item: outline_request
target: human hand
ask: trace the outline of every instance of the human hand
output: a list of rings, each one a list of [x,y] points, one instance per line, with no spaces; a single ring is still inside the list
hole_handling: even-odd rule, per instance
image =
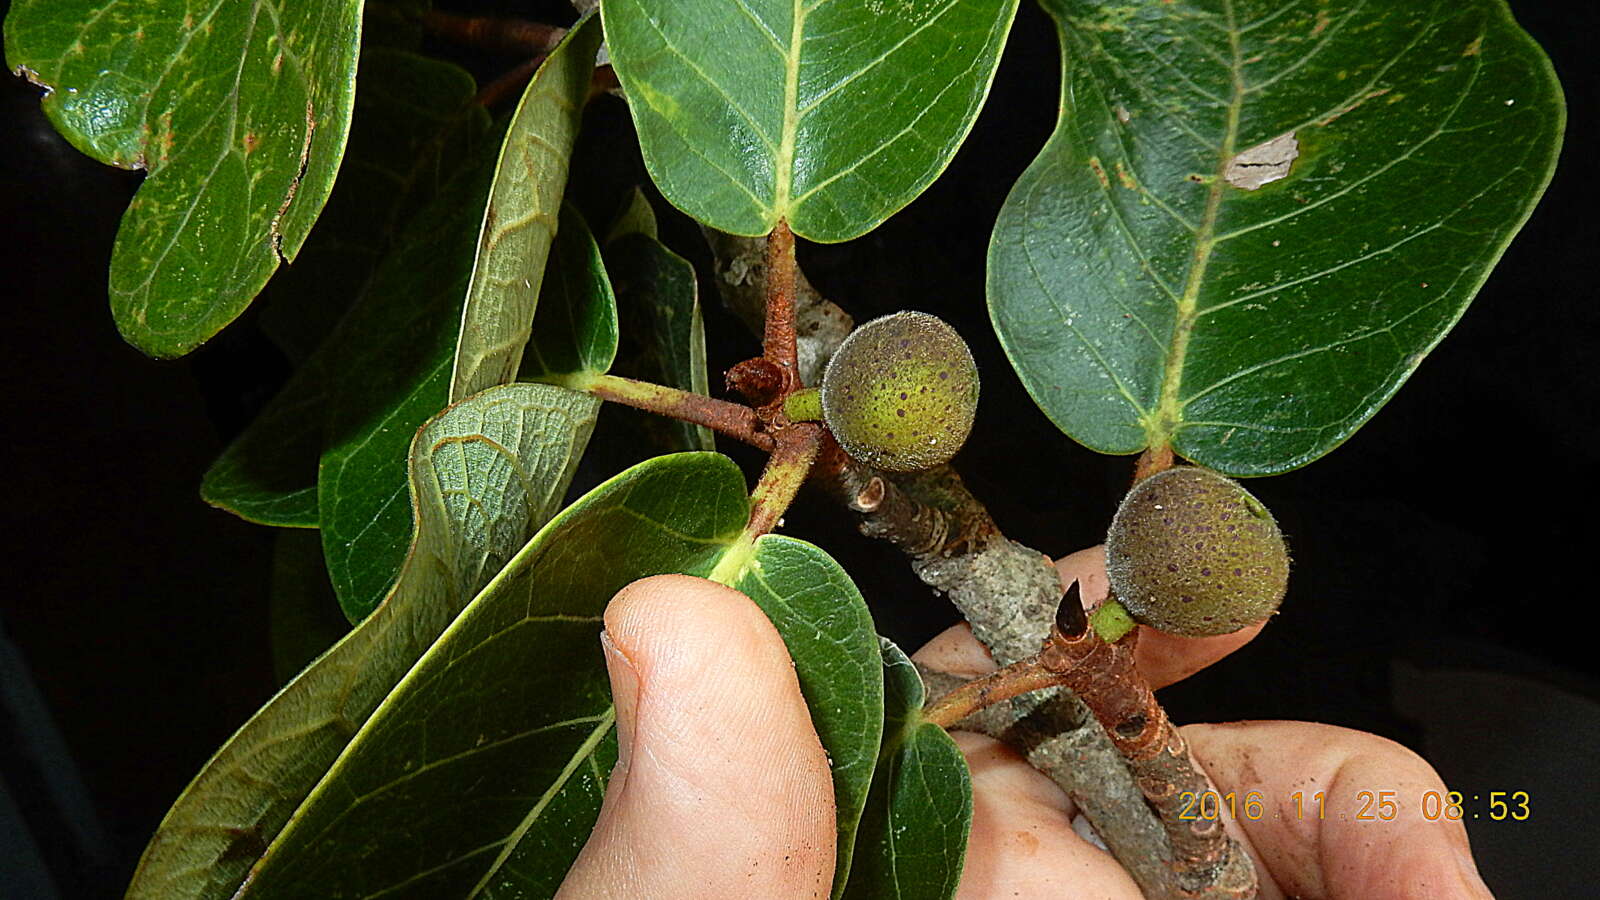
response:
[[[1223,815],[1228,831],[1250,854],[1260,878],[1260,898],[1324,898],[1474,900],[1492,897],[1473,864],[1464,826],[1458,821],[1424,819],[1414,801],[1392,821],[1356,820],[1359,792],[1395,791],[1397,797],[1419,798],[1427,791],[1445,792],[1444,784],[1428,763],[1402,745],[1364,732],[1313,723],[1279,721],[1186,726],[1179,729],[1219,792],[1243,797],[1255,790],[1263,799],[1263,815],[1258,821]],[[999,742],[980,735],[954,732],[973,772],[974,818],[959,896],[963,898],[1028,897],[1141,898],[1131,878],[1113,858],[1082,838],[1068,825],[1077,809],[1052,782]],[[1264,626],[1258,625],[1230,634],[1197,639],[1169,635],[1141,626],[1135,654],[1141,672],[1156,689],[1186,678],[1248,643]],[[914,657],[932,668],[971,678],[992,671],[996,666],[963,624],[936,637]],[[1095,607],[1108,593],[1103,549],[1094,546],[1056,562],[1065,586],[1076,580],[1085,607]],[[1290,796],[1298,791],[1305,799],[1322,790],[1326,799],[1323,818],[1317,819],[1308,798],[1305,818],[1296,817]]]
[[[565,898],[826,897],[835,864],[831,778],[781,638],[752,601],[729,588],[685,576],[659,576],[626,587],[606,610],[606,650],[618,709],[619,757],[596,827],[557,896]],[[1424,820],[1413,806],[1393,821],[1354,821],[1356,792],[1382,789],[1413,797],[1445,788],[1427,763],[1398,744],[1361,732],[1310,723],[1265,722],[1185,727],[1182,732],[1220,791],[1259,792],[1281,804],[1257,821],[1226,822],[1257,864],[1263,898],[1489,898],[1475,870],[1461,822]],[[996,740],[960,732],[954,734],[973,771],[974,815],[959,897],[1140,898],[1139,891],[1119,863],[1078,835],[1070,825],[1076,809],[1053,783]],[[1261,627],[1201,640],[1143,633],[1137,651],[1141,671],[1158,687],[1188,676],[1248,642]],[[916,657],[934,668],[971,677],[995,666],[963,625],[932,640]],[[1093,547],[1058,562],[1065,584],[1075,580],[1087,606],[1106,594],[1102,552]],[[1320,790],[1328,797],[1325,818],[1295,818],[1286,808],[1293,791],[1308,797]]]

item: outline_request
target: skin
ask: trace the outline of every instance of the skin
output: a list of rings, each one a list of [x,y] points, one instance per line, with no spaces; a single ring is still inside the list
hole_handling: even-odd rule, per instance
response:
[[[636,582],[619,593],[605,613],[605,647],[618,709],[619,755],[598,823],[557,896],[561,898],[826,898],[834,871],[832,797],[826,757],[813,730],[782,640],[753,602],[729,588],[687,576],[660,576]],[[1260,821],[1226,820],[1263,875],[1261,897],[1463,900],[1492,897],[1477,874],[1461,822],[1424,820],[1414,802],[1403,802],[1395,821],[1355,821],[1357,791],[1393,790],[1402,799],[1446,789],[1427,762],[1396,743],[1365,733],[1313,723],[1253,722],[1184,727],[1184,734],[1220,791],[1260,791],[1267,808]],[[974,816],[960,898],[1141,898],[1132,881],[1113,859],[1073,831],[1074,805],[1057,787],[1000,743],[982,736],[956,732],[974,777]],[[1187,639],[1147,631],[1139,637],[1138,664],[1157,687],[1183,679],[1250,641],[1261,625],[1227,636]],[[995,666],[963,624],[940,635],[915,656],[932,667],[972,676]],[[1102,550],[1092,547],[1057,562],[1065,585],[1077,580],[1086,605],[1096,605],[1106,594]],[[1326,791],[1326,818],[1295,818],[1288,796]]]

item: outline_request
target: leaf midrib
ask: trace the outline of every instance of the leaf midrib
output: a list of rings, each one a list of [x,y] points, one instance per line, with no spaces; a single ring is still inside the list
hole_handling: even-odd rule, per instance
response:
[[[1231,89],[1224,130],[1215,171],[1209,184],[1205,210],[1195,234],[1194,254],[1182,294],[1177,301],[1172,335],[1165,361],[1162,382],[1156,406],[1144,419],[1149,451],[1158,451],[1170,445],[1182,422],[1182,405],[1178,398],[1187,351],[1198,316],[1199,295],[1216,241],[1216,227],[1226,184],[1224,173],[1229,160],[1234,156],[1244,92],[1240,37],[1231,0],[1224,0],[1223,5],[1232,60],[1229,65]]]
[[[800,54],[805,20],[807,13],[803,0],[793,0],[791,30],[789,45],[785,54],[785,94],[783,110],[784,117],[775,166],[777,176],[776,193],[774,199],[774,214],[780,221],[786,219],[791,199],[795,147],[801,114],[798,108]]]

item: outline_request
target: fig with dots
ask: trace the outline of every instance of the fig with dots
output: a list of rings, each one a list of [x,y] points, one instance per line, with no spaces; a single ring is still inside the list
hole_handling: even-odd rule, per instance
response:
[[[852,457],[871,466],[891,472],[919,471],[947,462],[960,449],[972,429],[980,387],[977,367],[965,340],[945,321],[924,312],[902,311],[867,322],[851,333],[835,352],[824,373],[820,392],[823,420],[843,449]]]
[[[1269,510],[1237,482],[1206,468],[1183,466],[1161,471],[1138,482],[1126,495],[1114,518],[1106,540],[1107,571],[1113,596],[1128,610],[1134,620],[1170,633],[1197,637],[1228,633],[1264,620],[1278,608],[1286,591],[1290,561],[1284,538]]]

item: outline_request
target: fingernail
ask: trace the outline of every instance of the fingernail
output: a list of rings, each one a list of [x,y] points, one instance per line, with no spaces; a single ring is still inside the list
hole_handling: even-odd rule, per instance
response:
[[[602,630],[600,637],[608,671],[616,717],[618,760],[612,778],[624,777],[631,757],[639,690],[639,677],[631,662],[621,650],[617,648],[607,632]]]

